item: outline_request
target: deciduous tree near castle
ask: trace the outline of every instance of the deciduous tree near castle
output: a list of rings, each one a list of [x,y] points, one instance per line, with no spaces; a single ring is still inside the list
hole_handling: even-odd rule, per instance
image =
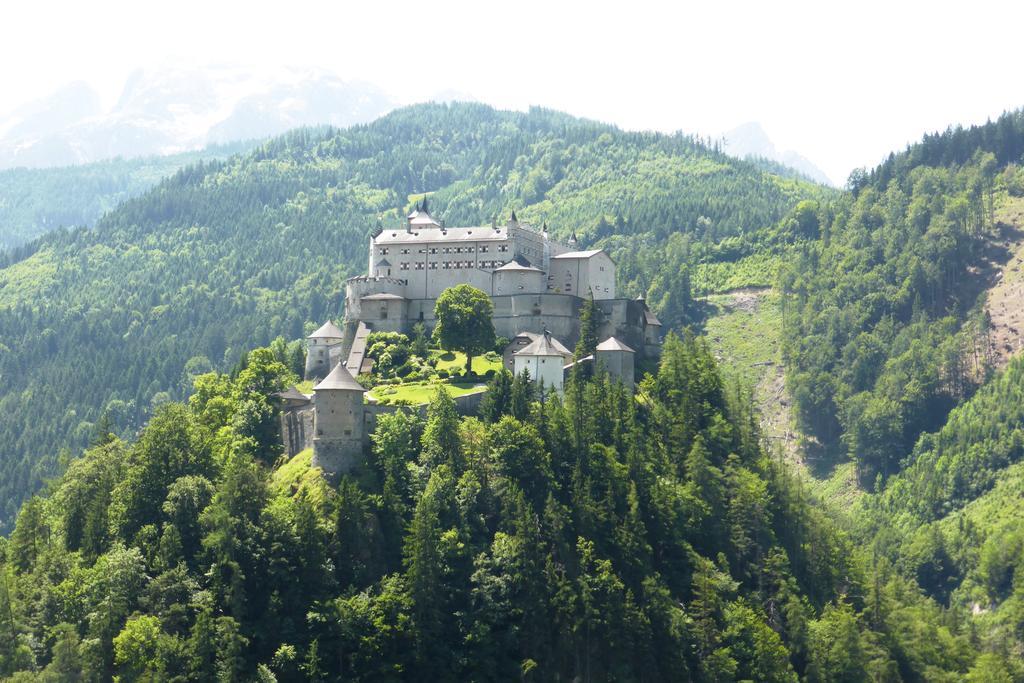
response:
[[[435,305],[435,316],[437,323],[433,333],[438,343],[444,350],[461,351],[466,355],[466,374],[472,374],[472,357],[493,348],[496,342],[492,319],[493,311],[493,304],[489,296],[480,289],[464,284],[449,288],[440,294]]]

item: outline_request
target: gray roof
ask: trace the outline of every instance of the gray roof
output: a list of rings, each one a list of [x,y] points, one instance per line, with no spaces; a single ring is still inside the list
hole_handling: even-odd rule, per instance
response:
[[[389,261],[385,258],[382,259],[376,263],[377,267],[390,267],[391,265]]]
[[[624,351],[632,353],[635,353],[635,351],[619,340],[614,337],[610,337],[599,344],[594,348],[598,351]]]
[[[343,339],[343,332],[331,321],[329,320],[314,332],[307,337],[309,339]]]
[[[294,385],[285,391],[279,392],[275,395],[282,400],[309,401],[309,396],[298,391],[296,387]]]
[[[502,271],[522,271],[543,273],[543,271],[535,267],[529,265],[525,265],[515,260],[513,260],[496,269],[495,272]]]
[[[373,241],[377,245],[384,245],[398,243],[426,243],[472,241],[491,241],[504,240],[508,238],[508,232],[506,228],[501,226],[494,228],[490,226],[480,227],[464,227],[442,228],[431,225],[422,229],[409,231],[402,229],[385,230]]]
[[[571,352],[547,331],[538,336],[533,342],[514,354],[516,356],[571,356]]]
[[[426,226],[438,226],[441,224],[427,212],[418,210],[413,212],[408,218],[410,225],[415,226],[419,225]]]
[[[390,293],[377,293],[361,297],[361,300],[365,301],[384,300],[405,300],[406,297]]]
[[[651,310],[645,306],[644,312],[645,318],[645,322],[647,325],[658,326],[662,326],[661,322]]]
[[[595,249],[591,250],[567,252],[550,257],[553,259],[571,259],[590,258],[598,254],[604,253],[603,249]]]
[[[314,388],[314,392],[329,390],[339,390],[364,392],[365,390],[351,375],[343,363],[338,363],[330,373],[318,384]]]

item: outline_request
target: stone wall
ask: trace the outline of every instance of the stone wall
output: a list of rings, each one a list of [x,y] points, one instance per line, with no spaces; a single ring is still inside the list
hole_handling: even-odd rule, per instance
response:
[[[282,442],[288,457],[292,457],[301,451],[313,447],[314,427],[314,411],[312,401],[306,406],[299,408],[291,408],[283,410],[280,415],[281,433]]]
[[[290,459],[304,449],[314,448],[314,465],[320,467],[329,475],[350,471],[352,467],[363,461],[371,445],[371,436],[375,429],[378,416],[404,410],[417,413],[421,418],[426,418],[427,406],[396,406],[373,404],[363,404],[362,408],[360,438],[345,438],[343,434],[325,434],[315,437],[315,414],[313,403],[304,406],[282,410],[280,415],[281,437],[285,452]],[[476,413],[485,391],[453,398],[460,415],[472,415]]]
[[[332,478],[336,475],[350,472],[356,467],[363,462],[365,447],[362,440],[346,439],[332,439],[317,436],[314,440],[313,455],[311,465],[322,469],[324,473]]]

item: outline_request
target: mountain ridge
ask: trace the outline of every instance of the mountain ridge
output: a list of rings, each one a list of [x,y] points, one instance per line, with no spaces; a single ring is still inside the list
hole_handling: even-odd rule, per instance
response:
[[[230,368],[245,349],[272,341],[271,332],[292,340],[303,336],[305,324],[339,315],[344,277],[364,272],[367,236],[380,223],[398,225],[416,194],[430,189],[432,210],[451,223],[488,224],[514,208],[522,221],[548,224],[553,234],[565,237],[575,229],[584,243],[602,245],[617,259],[622,290],[631,296],[644,295],[666,325],[678,328],[700,315],[688,284],[700,260],[726,266],[751,248],[744,236],[779,222],[801,200],[826,191],[816,186],[767,174],[753,165],[716,153],[685,136],[630,132],[551,111],[505,112],[475,104],[409,106],[372,123],[345,129],[301,129],[262,144],[248,154],[187,167],[109,213],[92,229],[49,234],[26,246],[0,272],[0,382],[0,454],[8,475],[0,485],[8,525],[16,498],[36,488],[55,466],[59,447],[82,448],[103,411],[109,413],[119,434],[131,433],[157,403],[181,396],[192,368]],[[41,402],[54,408],[43,431],[33,430],[40,417],[26,406]],[[729,238],[728,249],[713,246]]]
[[[372,84],[344,80],[323,69],[284,68],[261,73],[236,65],[215,65],[199,68],[168,66],[136,70],[128,78],[117,101],[109,109],[102,109],[96,91],[85,83],[72,83],[37,101],[31,102],[0,118],[0,169],[16,167],[46,167],[93,162],[114,158],[173,154],[209,146],[277,135],[297,126],[331,124],[343,126],[370,121],[396,106],[389,96]]]

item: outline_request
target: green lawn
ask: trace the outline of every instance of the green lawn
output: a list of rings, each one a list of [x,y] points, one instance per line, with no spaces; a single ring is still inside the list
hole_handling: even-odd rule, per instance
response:
[[[465,354],[458,352],[448,352],[440,350],[430,350],[430,357],[437,359],[436,369],[440,370],[444,369],[450,372],[455,371],[461,373],[465,365]],[[502,365],[500,357],[494,361],[489,361],[482,355],[478,355],[473,357],[472,368],[475,374],[482,375],[492,368],[496,372],[501,369]]]
[[[468,383],[458,382],[454,383],[438,382],[415,382],[398,385],[384,385],[376,387],[369,392],[373,397],[386,404],[395,402],[406,403],[417,405],[429,403],[433,398],[439,386],[445,387],[451,396],[456,397],[485,390],[485,385],[480,383]]]

